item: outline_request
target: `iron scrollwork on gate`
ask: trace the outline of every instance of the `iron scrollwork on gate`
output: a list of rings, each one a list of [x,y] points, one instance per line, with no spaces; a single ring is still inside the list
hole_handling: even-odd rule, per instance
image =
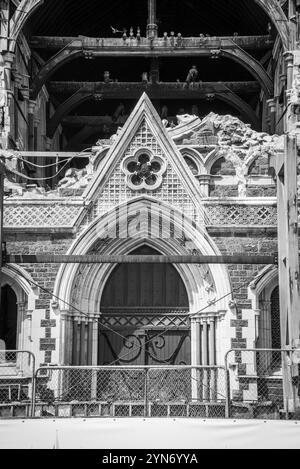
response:
[[[101,365],[108,365],[112,364],[125,365],[175,365],[173,364],[185,365],[189,364],[190,358],[188,352],[190,348],[189,340],[190,332],[188,316],[185,311],[181,313],[160,315],[161,313],[155,315],[147,313],[142,316],[138,314],[131,315],[107,314],[102,315],[101,320],[103,325],[100,329],[99,348],[99,357]]]

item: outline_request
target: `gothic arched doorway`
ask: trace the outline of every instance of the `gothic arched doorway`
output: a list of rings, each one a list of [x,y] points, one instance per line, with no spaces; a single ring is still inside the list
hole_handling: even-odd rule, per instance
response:
[[[4,341],[6,350],[17,350],[17,297],[13,289],[9,285],[5,285],[1,290],[1,296],[0,319],[0,339]]]
[[[174,365],[191,364],[190,328],[188,315],[189,303],[186,289],[182,280],[174,266],[170,264],[120,264],[112,272],[104,288],[101,303],[101,323],[99,331],[98,364],[103,365],[113,364],[124,365],[157,365],[161,364]],[[136,255],[160,255],[157,251],[147,246],[144,246],[130,253]]]

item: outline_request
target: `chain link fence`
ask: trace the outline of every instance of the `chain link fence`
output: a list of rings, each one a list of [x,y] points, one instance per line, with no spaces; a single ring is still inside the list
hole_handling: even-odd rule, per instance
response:
[[[298,419],[300,404],[299,351],[272,349],[232,349],[225,355],[225,366],[145,366],[61,367],[54,366],[42,367],[35,371],[35,359],[32,353],[25,351],[0,351],[0,418],[53,417],[174,417],[225,418]]]
[[[165,368],[163,367],[150,368],[148,371],[147,388],[147,394],[149,410],[149,416],[156,417],[197,417],[224,418],[226,413],[226,373],[224,367],[203,366],[195,367]]]
[[[25,351],[18,351],[0,350],[0,418],[19,417],[29,417],[33,415],[33,407],[35,376],[35,357],[31,352]]]
[[[270,349],[235,349],[229,351],[226,355],[225,360],[225,364],[228,376],[228,416],[232,418],[248,418],[275,419],[296,417],[296,409],[299,408],[299,397],[297,392],[299,376],[299,369],[295,362],[292,350]]]
[[[171,367],[158,366],[154,367],[57,367],[41,368],[36,371],[35,417],[88,417],[92,416],[105,417],[137,417],[141,416],[158,417],[225,417],[226,399],[226,373],[224,367],[193,367],[189,366]]]

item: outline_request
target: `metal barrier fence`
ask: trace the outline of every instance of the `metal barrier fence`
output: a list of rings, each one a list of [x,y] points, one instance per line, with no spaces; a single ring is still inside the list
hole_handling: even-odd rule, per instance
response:
[[[299,370],[300,352],[289,350],[259,349],[232,349],[225,355],[225,366],[143,366],[63,367],[53,366],[41,367],[35,371],[35,356],[29,351],[0,351],[0,418],[21,417],[189,417],[212,418],[261,418],[266,419],[299,418],[300,400],[300,375]]]
[[[296,383],[293,374],[299,379],[299,371],[298,366],[293,363],[293,351],[284,349],[234,349],[227,352],[225,359],[225,367],[227,372],[228,394],[228,416],[232,418],[251,418],[274,419],[295,417],[295,411],[299,406],[299,398],[293,387]]]
[[[0,418],[19,417],[32,417],[34,412],[35,362],[35,357],[30,351],[20,351],[0,350]]]
[[[37,370],[36,375],[35,417],[68,417],[75,416],[128,417],[132,416],[155,417],[213,417],[224,418],[226,414],[226,373],[224,367],[161,366],[135,367],[115,366],[117,367],[61,367],[41,368]]]

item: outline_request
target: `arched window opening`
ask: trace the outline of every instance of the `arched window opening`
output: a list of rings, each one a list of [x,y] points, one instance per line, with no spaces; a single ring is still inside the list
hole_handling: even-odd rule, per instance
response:
[[[272,349],[276,350],[281,348],[280,310],[279,293],[279,287],[269,286],[260,294],[260,313],[259,320],[257,348],[268,349]],[[261,354],[261,362],[258,369],[262,372],[269,372],[270,371],[275,372],[281,370],[281,353],[276,351],[270,352],[266,352],[265,354]]]
[[[199,173],[199,171],[197,165],[192,158],[188,157],[189,156],[184,156],[184,159],[187,164],[193,175],[198,175]]]
[[[234,167],[231,161],[228,161],[223,157],[215,161],[211,168],[210,173],[213,177],[211,178],[210,185],[210,197],[238,197],[238,186],[235,180],[236,172]]]
[[[264,156],[263,156],[256,158],[252,163],[249,168],[248,173],[251,176],[268,176],[269,174],[269,169],[268,158]]]
[[[0,320],[0,338],[3,342],[6,350],[17,350],[17,299],[16,295],[14,291],[9,285],[5,285],[1,290],[1,297]],[[10,355],[7,355],[7,360],[10,356],[13,360],[14,358],[11,353]]]
[[[211,169],[211,173],[212,175],[225,176],[235,176],[236,172],[234,167],[231,161],[227,161],[222,157],[217,160],[213,165]]]

